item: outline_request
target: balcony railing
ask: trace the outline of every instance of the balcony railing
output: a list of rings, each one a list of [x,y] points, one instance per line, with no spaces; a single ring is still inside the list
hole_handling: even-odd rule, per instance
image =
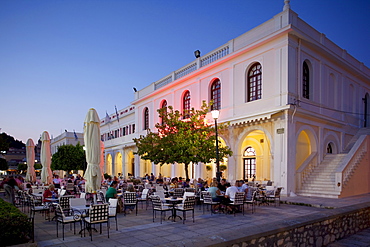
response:
[[[156,90],[172,82],[173,81],[185,76],[195,71],[200,68],[208,65],[222,58],[230,53],[230,47],[228,43],[220,48],[215,50],[208,54],[207,54],[203,57],[197,59],[193,62],[177,70],[163,78],[154,83],[154,89]]]

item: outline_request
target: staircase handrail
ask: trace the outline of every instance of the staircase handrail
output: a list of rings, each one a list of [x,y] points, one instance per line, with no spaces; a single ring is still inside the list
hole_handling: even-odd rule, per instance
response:
[[[353,171],[361,160],[363,156],[367,151],[367,138],[370,138],[370,136],[365,135],[361,135],[353,146],[349,152],[343,159],[339,165],[335,172],[335,177],[336,191],[337,191],[341,192],[344,185],[346,184],[350,177]]]
[[[318,164],[317,159],[317,152],[312,152],[308,157],[297,170],[296,172],[297,176],[297,189],[300,190],[304,181],[311,173]]]

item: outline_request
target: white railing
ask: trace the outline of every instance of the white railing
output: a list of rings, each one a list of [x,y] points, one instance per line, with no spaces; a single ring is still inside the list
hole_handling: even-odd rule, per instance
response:
[[[205,66],[229,54],[229,47],[228,45],[226,46],[221,48],[207,56],[201,59],[201,67]]]
[[[297,190],[300,190],[302,187],[302,185],[318,164],[317,157],[317,152],[312,152],[309,156],[298,169],[296,173],[297,183]]]
[[[155,90],[164,86],[168,84],[173,81],[172,75],[170,75],[160,80],[155,83]]]
[[[353,174],[354,171],[361,162],[367,152],[367,148],[368,140],[369,137],[365,135],[362,135],[356,142],[350,151],[346,156],[338,167],[336,171],[335,176],[336,191],[341,192],[343,188],[347,183]]]
[[[195,62],[192,63],[184,67],[179,70],[175,71],[175,80],[180,78],[186,75],[191,73],[197,69],[197,63]]]
[[[193,62],[175,71],[169,75],[161,79],[154,83],[154,90],[156,90],[172,82],[173,81],[185,76],[197,70],[198,69],[214,62],[217,60],[222,58],[230,53],[230,45],[229,43],[225,45],[208,54],[207,53],[204,57],[198,58]]]

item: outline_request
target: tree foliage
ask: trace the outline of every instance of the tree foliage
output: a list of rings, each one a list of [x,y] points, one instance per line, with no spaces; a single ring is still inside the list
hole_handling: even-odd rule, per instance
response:
[[[0,159],[0,170],[8,170],[9,167],[7,161],[5,159],[1,158]]]
[[[79,143],[75,146],[70,144],[68,145],[64,145],[59,147],[57,152],[52,156],[52,161],[51,166],[52,170],[63,170],[69,173],[72,170],[84,170],[86,166],[86,161],[85,152],[82,147]]]
[[[142,159],[149,160],[159,165],[177,163],[185,165],[186,178],[189,178],[188,171],[188,165],[192,163],[196,164],[199,162],[208,163],[216,158],[216,152],[215,145],[216,141],[215,134],[215,128],[206,122],[206,116],[209,111],[209,107],[204,101],[200,109],[196,111],[193,107],[189,112],[182,112],[174,110],[172,106],[165,107],[158,110],[159,115],[162,122],[155,125],[157,132],[148,131],[146,136],[140,136],[140,138],[135,138],[134,140],[138,149],[137,153]],[[219,158],[221,159],[227,156],[231,156],[233,151],[228,147],[219,145]],[[218,124],[218,129],[221,134],[227,124]]]
[[[18,140],[15,140],[14,137],[13,137],[9,135],[4,132],[0,134],[0,151],[8,151],[9,149],[9,147],[11,147],[19,149],[25,148],[25,144],[22,142]]]

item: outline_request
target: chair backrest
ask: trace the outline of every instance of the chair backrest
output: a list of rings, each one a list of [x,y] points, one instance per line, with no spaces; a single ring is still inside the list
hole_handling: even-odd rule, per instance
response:
[[[209,194],[210,196],[210,192],[206,191],[201,191],[201,199],[203,199],[205,194]]]
[[[186,194],[186,192],[194,192],[195,194],[195,188],[186,188],[184,189]]]
[[[61,189],[60,193],[58,192],[60,196],[64,196],[66,192],[66,190],[65,189]]]
[[[195,196],[195,192],[189,192],[185,191],[183,195],[183,197],[194,196]]]
[[[126,205],[130,204],[132,205],[137,203],[137,199],[136,194],[135,192],[125,192],[124,195],[124,204]]]
[[[62,220],[62,222],[65,218],[65,215],[63,209],[60,204],[57,204],[55,210],[56,221],[57,220]]]
[[[242,205],[244,203],[245,193],[246,192],[236,192],[234,200],[234,204],[238,205]]]
[[[266,190],[275,190],[275,187],[273,186],[266,186]]]
[[[113,198],[109,198],[108,202],[109,206],[109,216],[114,216],[118,213],[117,212],[118,199]]]
[[[85,198],[70,198],[70,205],[71,207],[78,206],[83,206],[87,205]]]
[[[97,194],[97,201],[104,203],[102,204],[106,203],[106,199],[103,192],[101,191],[100,190]]]
[[[91,205],[91,207],[89,211],[90,223],[97,223],[106,222],[108,221],[109,213],[109,208],[108,204],[93,204],[95,205]]]
[[[163,205],[161,199],[158,195],[155,195],[151,196],[152,203],[153,205],[153,209],[161,210],[163,207]]]
[[[141,196],[142,199],[147,199],[147,194],[148,196],[149,189],[143,189]]]
[[[44,191],[44,189],[33,189],[33,193],[36,194],[42,194]]]
[[[182,197],[184,193],[184,190],[181,188],[175,188],[174,191],[173,196],[176,197]]]
[[[66,190],[74,190],[74,184],[72,183],[67,183],[66,188]]]
[[[72,198],[68,197],[60,197],[59,200],[59,204],[63,210],[69,210],[70,208],[70,199]]]
[[[210,193],[206,193],[204,194],[203,195],[204,203],[208,204],[206,203],[212,203],[212,197]]]
[[[154,192],[154,196],[155,195],[160,197],[160,199],[164,200],[165,197],[164,192],[165,191],[158,191]]]
[[[188,196],[190,197],[186,197],[184,202],[183,205],[183,209],[194,209],[195,201],[195,196]]]

